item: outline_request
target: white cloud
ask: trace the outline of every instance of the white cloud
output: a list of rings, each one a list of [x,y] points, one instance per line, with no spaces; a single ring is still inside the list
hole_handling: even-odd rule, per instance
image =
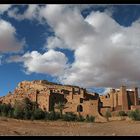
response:
[[[30,20],[38,18],[37,12],[38,14],[39,6],[38,5],[30,4],[32,5],[27,5],[29,7],[23,12],[25,13],[21,14],[19,12],[19,7],[15,7],[8,11],[8,16],[16,19],[20,21],[21,20],[27,19]],[[26,5],[21,5],[21,6],[25,6]]]
[[[86,39],[92,34],[93,34],[93,28],[86,22],[84,22],[84,19],[80,13],[80,11],[76,8],[71,9],[66,5],[47,5],[41,9],[40,12],[40,17],[45,18],[50,26],[54,29],[55,33],[55,35],[59,37],[59,39],[60,39],[65,42],[67,48],[75,50],[77,47],[79,47],[79,42],[81,42]]]
[[[120,85],[135,86],[133,85],[139,86],[140,82],[140,62],[139,64],[140,56],[140,29],[140,24],[139,20],[133,22],[131,26],[127,27],[122,26],[113,19],[111,10],[114,12],[114,8],[108,11],[106,9],[104,12],[96,11],[91,12],[85,19],[81,14],[81,9],[85,8],[83,7],[80,8],[75,6],[61,5],[46,5],[46,6],[38,8],[35,6],[28,10],[22,15],[20,15],[15,12],[12,17],[17,17],[17,19],[24,19],[26,18],[31,19],[36,16],[32,15],[39,15],[38,19],[40,20],[40,18],[45,19],[47,23],[51,26],[54,32],[55,36],[48,38],[45,47],[50,50],[43,54],[41,54],[35,51],[26,54],[22,56],[21,62],[23,62],[27,72],[45,73],[50,74],[57,77],[62,83],[79,85],[85,87],[102,87],[119,87]],[[74,62],[68,65],[66,56],[62,53],[57,51],[51,50],[55,48],[62,48],[69,49],[74,51]],[[36,9],[40,12],[38,14]]]
[[[0,7],[0,14],[2,14],[8,10],[11,6],[10,4],[1,4]]]
[[[55,48],[65,48],[66,46],[66,45],[62,40],[57,37],[48,37],[47,40],[46,45],[45,43],[44,48],[54,49]]]
[[[22,49],[22,45],[23,46],[25,42],[23,41],[24,42],[19,42],[16,38],[16,29],[11,25],[12,24],[4,20],[0,19],[0,52],[16,52]]]
[[[87,87],[97,86],[114,87],[118,87],[122,84],[133,85],[139,85],[140,74],[140,65],[138,60],[140,59],[140,39],[139,41],[140,33],[140,24],[138,21],[133,23],[130,27],[123,27],[112,18],[111,15],[106,12],[93,12],[84,19],[81,14],[79,9],[75,7],[72,9],[65,5],[48,5],[42,9],[40,13],[42,17],[46,19],[47,23],[52,27],[54,31],[56,36],[60,38],[66,45],[66,48],[74,50],[74,54],[75,60],[72,64],[70,68],[65,71],[64,75],[59,76],[59,80],[63,83],[68,84],[73,84],[82,86]]]
[[[39,73],[51,74],[53,76],[57,76],[63,74],[64,71],[66,67],[67,60],[66,56],[62,53],[57,51],[51,50],[48,51],[43,54],[38,53],[40,52],[34,51],[25,53],[22,57],[18,56],[10,57],[8,61],[9,62],[23,62],[26,73],[30,73],[34,72]]]

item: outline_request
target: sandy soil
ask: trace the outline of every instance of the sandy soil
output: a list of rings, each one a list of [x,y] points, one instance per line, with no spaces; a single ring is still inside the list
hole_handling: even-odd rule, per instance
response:
[[[35,136],[39,135],[44,136],[63,136],[67,135],[68,136],[85,136],[83,135],[90,136],[126,136],[135,135],[133,136],[139,135],[140,137],[140,122],[130,121],[122,120],[124,121],[112,121],[104,123],[94,123],[78,122],[74,122],[54,121],[32,121],[18,120],[14,119],[0,118],[0,135],[10,136],[14,135],[29,136]]]

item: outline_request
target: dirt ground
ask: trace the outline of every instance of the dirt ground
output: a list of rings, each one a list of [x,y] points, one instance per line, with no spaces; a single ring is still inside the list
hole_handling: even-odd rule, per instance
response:
[[[74,122],[54,121],[30,121],[20,120],[5,118],[0,118],[0,135],[3,136],[14,136],[12,135],[20,136],[18,135],[25,136],[131,136],[129,135],[137,136],[139,135],[140,137],[140,121],[125,121],[127,120],[119,121],[113,121],[101,123],[94,123],[78,122]]]

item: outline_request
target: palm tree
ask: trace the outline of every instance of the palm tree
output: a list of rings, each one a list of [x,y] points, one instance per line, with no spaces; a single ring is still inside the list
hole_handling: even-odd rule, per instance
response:
[[[65,106],[64,102],[60,102],[57,104],[55,104],[55,108],[58,109],[59,109],[60,113],[60,117],[62,117],[63,111],[63,110],[65,107]]]

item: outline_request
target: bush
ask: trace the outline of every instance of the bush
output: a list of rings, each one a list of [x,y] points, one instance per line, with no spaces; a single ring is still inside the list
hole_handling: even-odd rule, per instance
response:
[[[64,121],[76,121],[77,119],[77,115],[71,112],[64,114],[62,118]]]
[[[25,109],[24,112],[24,119],[30,119],[32,115],[32,111]]]
[[[118,114],[118,116],[127,116],[127,112],[126,114],[125,111],[119,111]]]
[[[14,116],[14,109],[12,107],[11,110],[8,111],[8,117],[13,118]]]
[[[62,118],[60,113],[59,112],[55,112],[55,120],[57,120]]]
[[[9,109],[10,111],[11,109],[11,105],[10,104],[6,105],[8,104],[1,104],[0,107],[0,115],[4,116],[8,116]]]
[[[94,122],[95,121],[95,117],[93,116],[91,116],[87,115],[86,118],[86,122]]]
[[[19,108],[15,108],[13,114],[14,118],[19,119],[23,119],[24,118],[24,114],[23,110]]]
[[[45,113],[41,110],[43,109],[38,108],[36,109],[35,109],[32,115],[32,119],[33,118],[38,120],[46,118],[45,117]]]
[[[56,112],[52,111],[46,115],[46,119],[51,120],[55,120],[55,113]]]
[[[111,113],[108,109],[105,114],[105,116],[107,120],[108,121],[109,121],[109,117],[111,117]]]
[[[48,120],[56,120],[60,119],[60,113],[52,111],[50,112],[45,114],[45,119]]]
[[[85,121],[84,117],[80,115],[81,116],[77,117],[77,121],[83,122],[84,121]]]
[[[33,114],[32,114],[30,119],[33,121],[34,119],[35,121],[35,118]]]
[[[140,120],[140,111],[136,109],[136,110],[129,112],[128,115],[132,120]]]

